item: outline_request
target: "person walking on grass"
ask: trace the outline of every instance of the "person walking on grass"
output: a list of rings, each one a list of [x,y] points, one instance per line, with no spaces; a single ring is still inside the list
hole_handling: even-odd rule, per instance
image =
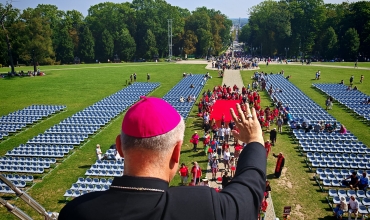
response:
[[[285,159],[282,153],[280,152],[277,156],[274,152],[273,155],[276,159],[277,157],[277,160],[275,170],[275,177],[278,178],[281,176],[282,170],[285,164]]]
[[[182,162],[180,169],[179,168],[179,172],[181,179],[181,185],[187,185],[187,183],[189,175],[189,171],[187,166],[183,163]]]
[[[147,73],[147,82],[151,81],[150,80],[150,75],[151,74]]]

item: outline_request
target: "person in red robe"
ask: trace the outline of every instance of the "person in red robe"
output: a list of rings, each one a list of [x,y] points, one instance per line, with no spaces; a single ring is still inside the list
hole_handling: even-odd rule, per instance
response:
[[[267,140],[264,145],[264,146],[266,150],[266,159],[268,157],[269,153],[271,150],[271,144],[269,140]]]
[[[280,151],[279,155],[277,155],[273,153],[273,156],[278,159],[277,160],[275,170],[275,177],[278,178],[281,176],[281,173],[285,163],[285,159],[282,153]]]
[[[193,151],[196,152],[197,150],[197,145],[199,141],[199,136],[196,130],[195,132],[192,136],[191,142],[193,143]]]

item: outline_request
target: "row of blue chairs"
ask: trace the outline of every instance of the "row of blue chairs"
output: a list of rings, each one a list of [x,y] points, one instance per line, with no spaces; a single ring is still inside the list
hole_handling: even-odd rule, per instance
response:
[[[35,148],[52,149],[61,149],[72,150],[74,148],[73,145],[69,145],[53,144],[21,144],[17,147],[15,148],[20,149],[24,149]]]
[[[87,176],[101,176],[114,177],[118,177],[123,175],[123,170],[111,170],[107,171],[103,170],[90,170],[90,169],[85,172],[86,177]]]
[[[80,177],[79,177],[77,182],[75,183],[80,184],[85,184],[102,185],[111,185],[113,181],[113,179],[109,178],[108,179],[104,178],[94,178],[86,177],[88,178]]]
[[[13,133],[18,131],[27,126],[27,124],[25,123],[6,123],[2,122],[4,123],[0,123],[0,131],[3,132],[9,133],[13,132]]]
[[[0,171],[3,172],[10,172],[15,173],[13,172],[20,173],[33,173],[40,174],[44,173],[44,168],[40,167],[37,168],[35,167],[14,166],[1,166],[0,164]]]
[[[88,189],[84,190],[73,190],[69,189],[65,192],[64,197],[68,198],[69,197],[75,198],[88,193],[90,192],[103,191],[108,190],[109,188],[109,186],[103,185],[105,186],[95,185],[97,186],[87,185],[86,188]]]
[[[2,116],[4,117],[0,117],[0,123],[15,123],[28,124],[32,124],[41,119],[43,117],[37,116]]]
[[[34,180],[32,175],[26,175],[12,174],[8,174],[2,173],[4,174],[0,174],[2,175],[8,179],[8,180],[13,181],[18,181],[33,182],[33,180]]]
[[[64,134],[86,134],[90,135],[95,133],[96,131],[100,129],[100,126],[78,125],[80,126],[72,125],[54,125],[54,126],[45,131],[45,133],[50,133],[59,134],[57,133]]]
[[[347,146],[335,145],[319,146],[301,145],[300,148],[303,152],[314,152],[333,153],[345,153],[364,154],[370,154],[370,149],[366,148],[366,149],[361,148],[363,147],[351,146],[352,147]]]
[[[26,110],[45,110],[60,111],[66,109],[66,106],[64,105],[33,105],[29,106],[23,109]]]
[[[8,166],[23,167],[38,168],[50,168],[50,163],[38,162],[16,162],[4,161],[0,161],[0,166]]]
[[[56,111],[50,110],[20,110],[13,112],[7,115],[12,116],[23,116],[21,117],[28,116],[45,117],[46,117],[55,113],[56,113]]]
[[[359,115],[363,117],[367,120],[370,120],[370,105],[366,103],[369,98],[370,100],[370,96],[367,95],[363,93],[358,90],[347,90],[347,86],[342,84],[313,84],[313,86],[330,96],[332,97],[340,103],[344,105],[348,108],[355,112]]]
[[[47,117],[61,110],[65,109],[65,106],[58,106],[52,105],[48,106],[40,105],[33,105],[20,110],[18,110],[9,114],[5,116],[0,117],[0,140],[9,135],[8,133],[12,132],[12,133],[16,132],[20,130],[28,125],[32,124],[40,120],[44,117]]]
[[[15,193],[10,187],[6,186],[0,186],[0,193],[9,194],[15,194]]]
[[[18,151],[10,150],[12,151],[7,151],[6,156],[10,156],[27,157],[42,157],[59,158],[63,158],[65,154],[64,152],[48,151],[49,152],[43,151],[38,151],[28,150]]]
[[[11,162],[42,162],[51,164],[55,164],[56,163],[56,159],[55,158],[51,158],[33,157],[20,157],[4,156],[5,157],[0,157],[0,161]]]
[[[304,140],[299,140],[299,144],[309,144],[316,145],[325,144],[330,145],[328,144],[342,145],[347,146],[352,145],[350,146],[361,145],[359,146],[365,145],[360,141],[353,141],[335,140],[330,140],[312,139],[302,139]]]
[[[19,180],[13,180],[11,181],[16,187],[21,188],[27,187],[26,186],[26,182],[22,180],[18,181]],[[8,186],[0,180],[0,186],[5,187],[3,186]]]
[[[191,76],[185,77],[162,98],[174,107],[184,119],[187,119],[192,108],[194,104],[194,102],[180,102],[180,97],[182,97],[186,100],[188,96],[194,96],[197,98],[201,92],[204,86],[204,74],[194,74]],[[190,88],[190,85],[194,85],[194,88]]]

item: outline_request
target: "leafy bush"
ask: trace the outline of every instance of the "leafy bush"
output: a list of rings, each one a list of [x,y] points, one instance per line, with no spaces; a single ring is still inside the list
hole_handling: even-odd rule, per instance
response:
[[[81,62],[81,64],[85,64],[85,62]]]
[[[0,68],[2,68],[2,64],[0,64]]]
[[[40,61],[40,64],[45,65],[53,65],[57,62],[55,60],[49,57],[44,59],[43,59],[41,63]]]

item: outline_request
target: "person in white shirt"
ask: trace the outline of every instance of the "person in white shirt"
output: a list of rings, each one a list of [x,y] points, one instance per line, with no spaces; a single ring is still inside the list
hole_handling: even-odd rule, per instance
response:
[[[218,132],[219,142],[221,142],[222,141],[223,143],[225,134],[225,130],[224,126],[221,126],[221,127]]]
[[[96,146],[96,152],[97,160],[101,160],[102,158],[102,152],[100,148],[100,146],[98,143]]]
[[[230,127],[227,126],[226,130],[225,128],[225,141],[228,142],[230,138],[231,132],[231,131]]]
[[[223,157],[223,161],[225,169],[230,169],[229,160],[230,162],[230,155],[231,157],[229,150],[230,149],[225,149]]]
[[[203,117],[204,123],[209,122],[209,118],[210,120],[209,115],[207,112],[206,112]]]
[[[355,220],[357,220],[358,214],[358,212],[359,204],[354,195],[353,194],[350,198],[350,199],[348,203],[348,220],[351,220],[351,215],[353,212],[355,216]]]

